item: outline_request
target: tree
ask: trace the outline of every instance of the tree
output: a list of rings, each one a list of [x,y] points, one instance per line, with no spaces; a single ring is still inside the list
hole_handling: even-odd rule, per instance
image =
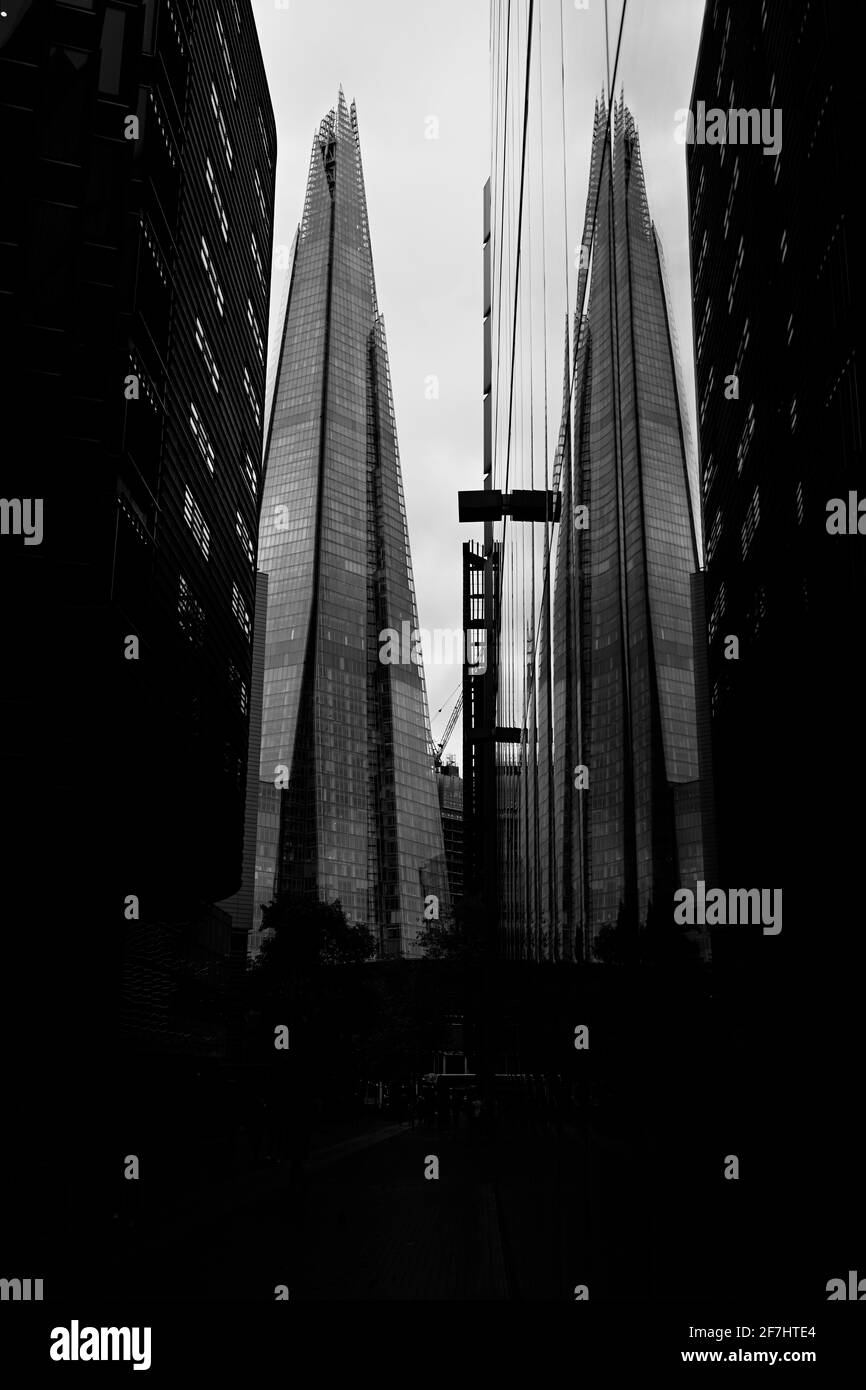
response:
[[[376,953],[376,940],[363,924],[350,925],[339,900],[329,904],[284,893],[262,910],[262,925],[265,930],[273,929],[273,935],[264,939],[258,965],[259,969],[275,977],[320,966],[355,965],[371,959]]]
[[[483,932],[483,904],[480,896],[467,896],[457,901],[454,910],[454,925],[433,921],[426,923],[418,936],[418,942],[428,960],[456,961],[471,964],[482,960],[487,954]]]
[[[596,959],[603,964],[621,966],[635,964],[637,959],[637,933],[623,902],[621,900],[616,923],[607,923],[601,927],[596,937],[593,949]]]

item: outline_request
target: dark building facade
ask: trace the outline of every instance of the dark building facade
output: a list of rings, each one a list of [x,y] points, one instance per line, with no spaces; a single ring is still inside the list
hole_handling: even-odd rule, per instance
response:
[[[741,1250],[760,1224],[763,1257],[734,1276],[744,1291],[764,1286],[796,1296],[807,1287],[825,1299],[828,1277],[865,1235],[862,1211],[855,1198],[864,1164],[862,1131],[851,1105],[852,1073],[862,1033],[862,812],[855,789],[863,785],[861,632],[866,573],[856,505],[866,492],[863,453],[863,211],[858,184],[860,55],[845,8],[818,0],[768,0],[745,6],[710,1],[706,7],[690,108],[729,112],[755,112],[749,140],[687,145],[696,371],[706,564],[707,651],[718,817],[719,882],[782,890],[782,931],[775,937],[723,928],[714,933],[715,995],[737,1020],[717,1103],[743,1148],[760,1157],[750,1198],[719,1220],[731,1249]],[[810,1133],[807,1183],[799,1162],[806,1114]],[[776,149],[759,137],[762,112],[777,133]],[[794,1040],[806,1020],[810,1045],[795,1052]],[[767,1106],[767,1076],[777,1078],[772,1108]],[[847,520],[837,531],[835,498]]]
[[[241,873],[268,303],[276,135],[251,4],[207,0],[74,0],[30,4],[9,2],[0,32],[4,194],[0,214],[0,322],[7,497],[43,500],[44,533],[38,546],[4,534],[0,554],[7,605],[3,631],[14,679],[3,689],[4,723],[18,732],[4,759],[4,793],[18,810],[10,849],[12,916],[39,946],[34,1008],[18,1039],[38,1067],[109,1081],[118,1023],[146,1048],[206,1053],[220,1050],[219,1029],[197,1028],[195,1006],[179,1000],[175,966],[189,965],[194,975],[227,957],[229,918],[211,905],[238,890]],[[36,1031],[46,1009],[64,1040],[62,1056],[46,1057]],[[95,1184],[112,1148],[93,1133],[84,1182]],[[62,910],[38,901],[47,868],[62,887]],[[50,794],[33,758],[40,747],[59,771]],[[154,1007],[121,1000],[121,980],[149,993]],[[9,963],[22,1010],[29,975]]]
[[[232,962],[237,969],[244,969],[249,953],[256,954],[260,944],[260,919],[256,912],[255,893],[258,826],[259,786],[258,763],[248,756],[246,772],[243,858],[241,884],[236,894],[218,905],[231,915],[232,923]],[[267,601],[267,575],[259,571],[256,576],[256,593],[253,628],[253,655],[249,701],[249,747],[256,750],[260,744],[262,712]]]
[[[781,952],[813,957],[820,921],[856,919],[860,894],[850,870],[859,857],[859,828],[850,808],[850,792],[863,776],[863,754],[856,738],[834,753],[834,730],[856,729],[859,720],[858,631],[866,586],[862,536],[830,533],[828,503],[865,492],[862,419],[863,217],[852,169],[857,159],[856,77],[847,68],[851,44],[844,12],[832,4],[764,1],[753,6],[707,4],[690,106],[776,112],[779,149],[756,143],[691,143],[687,149],[708,617],[707,640],[718,802],[720,869],[725,882],[782,886],[787,904]],[[850,951],[856,945],[847,931],[839,947]]]
[[[383,321],[377,303],[356,115],[341,93],[337,105],[325,116],[313,144],[303,216],[295,243],[268,439],[259,551],[269,582],[260,771],[262,799],[259,831],[257,905],[284,893],[340,901],[351,920],[364,923],[375,933],[383,956],[414,955],[427,894],[447,898],[442,828],[430,751],[429,719],[422,666],[413,659],[402,634],[418,627]],[[273,788],[279,793],[279,817],[273,815]]]

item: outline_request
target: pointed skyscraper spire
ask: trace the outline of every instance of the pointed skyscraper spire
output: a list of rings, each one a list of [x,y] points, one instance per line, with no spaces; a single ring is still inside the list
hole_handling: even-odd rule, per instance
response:
[[[262,795],[259,903],[282,892],[340,902],[352,921],[364,922],[374,932],[383,955],[415,954],[427,896],[435,895],[444,918],[448,899],[441,818],[433,768],[423,668],[411,636],[418,628],[383,320],[378,312],[355,105],[348,109],[341,85],[336,106],[324,116],[313,144],[303,218],[295,254],[275,388],[260,529],[260,566],[269,577],[264,709],[260,769]]]

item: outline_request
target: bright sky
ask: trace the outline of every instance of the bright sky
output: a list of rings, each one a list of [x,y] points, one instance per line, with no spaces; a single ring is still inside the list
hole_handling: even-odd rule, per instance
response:
[[[276,118],[278,149],[274,246],[288,246],[300,219],[313,135],[342,85],[348,102],[356,100],[379,306],[385,319],[420,627],[455,629],[461,625],[461,544],[476,533],[457,522],[457,491],[481,486],[482,410],[481,191],[490,169],[489,5],[483,0],[298,0],[252,0]],[[650,208],[663,242],[694,432],[693,384],[684,146],[674,141],[675,111],[689,105],[704,0],[629,0],[616,91],[622,85],[639,129]],[[602,0],[589,0],[586,10],[567,0],[537,0],[548,50],[562,28],[565,69],[569,224],[582,224],[594,98],[606,81]],[[435,715],[461,679],[460,667],[427,663],[426,676],[434,739],[443,731],[450,707]],[[558,423],[564,290],[562,281],[551,284],[549,310],[557,345],[552,385]],[[270,333],[276,332],[284,272],[273,270]],[[612,0],[609,19],[612,65],[622,5]],[[525,25],[527,0],[515,0],[512,23]],[[562,178],[562,135],[551,147]],[[427,398],[429,377],[438,377],[438,399]],[[449,748],[461,760],[459,726]]]

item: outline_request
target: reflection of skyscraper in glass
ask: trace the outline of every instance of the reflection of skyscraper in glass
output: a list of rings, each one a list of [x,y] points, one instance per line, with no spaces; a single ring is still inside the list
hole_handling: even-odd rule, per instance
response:
[[[713,872],[705,856],[708,797],[702,770],[692,620],[701,596],[695,516],[696,479],[659,242],[649,214],[636,127],[623,102],[609,111],[597,103],[577,295],[573,361],[566,341],[563,413],[553,464],[553,485],[562,495],[561,521],[552,536],[543,583],[538,582],[533,538],[512,525],[506,532],[502,573],[531,576],[520,644],[514,619],[520,596],[503,581],[505,673],[500,672],[498,725],[522,729],[521,745],[504,743],[498,751],[499,857],[504,949],[508,955],[557,960],[634,957],[638,933],[649,925],[673,934],[673,891]],[[605,926],[620,929],[595,952]],[[506,475],[498,460],[494,481]]]
[[[694,486],[694,470],[660,246],[648,209],[637,131],[624,103],[612,109],[612,141],[603,157],[607,111],[597,108],[584,244],[592,243],[588,305],[578,331],[570,459],[563,458],[563,513],[554,596],[554,682],[571,699],[559,702],[555,724],[557,751],[554,803],[562,807],[569,832],[554,849],[559,917],[571,918],[589,955],[602,925],[619,923],[636,930],[652,913],[659,927],[670,928],[675,887],[694,883],[704,873],[691,593],[699,559],[690,491]],[[579,788],[575,768],[587,769],[588,785]]]
[[[383,321],[378,312],[355,108],[348,110],[341,89],[337,106],[323,120],[313,144],[302,223],[297,233],[273,399],[260,530],[259,565],[269,576],[260,774],[264,814],[259,819],[257,903],[267,902],[278,890],[341,902],[351,920],[368,924],[386,955],[413,954],[428,892],[447,900],[442,828],[431,754],[425,684],[421,664],[380,662],[380,631],[418,627]]]

